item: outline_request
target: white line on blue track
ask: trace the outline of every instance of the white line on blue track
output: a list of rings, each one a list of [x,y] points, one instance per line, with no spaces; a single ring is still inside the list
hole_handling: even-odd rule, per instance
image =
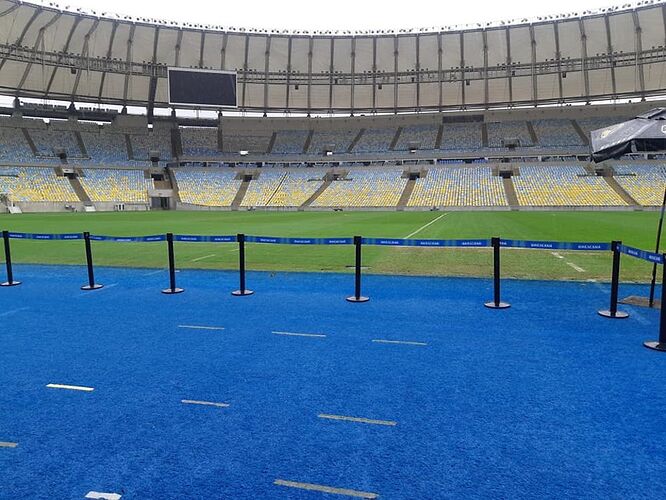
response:
[[[313,491],[330,494],[335,494],[345,496],[367,499],[376,499],[380,495],[374,493],[342,488],[333,487],[322,485],[278,479],[274,481],[274,485]]]
[[[415,231],[406,236],[405,235],[405,239],[409,239],[436,222],[446,216],[450,214],[448,213],[444,213],[439,216],[433,220],[426,224],[422,226]]]
[[[222,408],[227,408],[231,406],[227,403],[213,402],[206,401],[192,400],[183,399],[180,403],[195,405],[210,406]]]
[[[167,271],[164,269],[160,269],[158,270],[152,271],[144,274],[144,276],[149,276],[156,275]]]
[[[94,391],[94,388],[90,387],[82,386],[66,385],[62,384],[55,384],[51,383],[46,385],[47,388],[60,389],[80,391],[86,392],[90,392]]]
[[[396,426],[398,422],[387,420],[381,420],[358,417],[347,416],[330,414],[318,414],[318,417],[324,419],[346,421],[358,423],[363,423],[368,424],[390,426]]]
[[[289,336],[304,337],[325,338],[326,338],[326,335],[322,334],[302,333],[290,332],[276,331],[271,332],[276,335]]]
[[[224,327],[215,326],[193,325],[178,325],[178,328],[188,329],[207,330],[224,330]]]
[[[20,308],[14,309],[0,314],[0,317],[4,317],[19,313],[27,310],[31,308],[27,307],[22,307]]]
[[[94,491],[89,491],[84,498],[90,499],[101,500],[117,500],[121,499],[121,494],[111,493],[100,492]]]
[[[196,262],[210,258],[215,256],[215,254],[212,254],[208,255],[192,259],[191,262]]]
[[[419,346],[427,346],[428,344],[423,342],[409,341],[394,340],[378,339],[373,339],[372,341],[373,343],[394,344],[410,345]]]
[[[6,442],[0,441],[0,448],[16,448],[18,445],[18,443],[12,442]]]

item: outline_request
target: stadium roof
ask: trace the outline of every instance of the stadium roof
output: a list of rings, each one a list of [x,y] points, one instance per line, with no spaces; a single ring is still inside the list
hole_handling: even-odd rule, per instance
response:
[[[352,33],[245,31],[81,11],[66,11],[53,4],[0,0],[0,94],[59,100],[147,106],[167,106],[166,68],[170,66],[233,70],[238,72],[238,103],[242,110],[363,113],[476,108],[559,103],[663,94],[666,87],[666,3],[650,1],[589,13],[474,26],[464,29],[446,26],[440,30],[401,30],[397,32]]]

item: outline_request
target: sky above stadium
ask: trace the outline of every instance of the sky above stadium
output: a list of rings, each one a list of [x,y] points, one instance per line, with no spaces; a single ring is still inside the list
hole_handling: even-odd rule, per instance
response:
[[[575,12],[581,13],[585,10],[620,4],[611,0],[560,0],[556,2],[544,2],[532,0],[467,0],[461,3],[443,0],[386,0],[382,1],[360,0],[247,0],[241,1],[209,0],[189,0],[185,2],[169,2],[161,0],[73,0],[69,2],[60,2],[60,6],[79,7],[95,10],[99,14],[104,12],[185,22],[218,25],[225,27],[302,30],[372,30],[410,28],[426,28],[489,22]]]

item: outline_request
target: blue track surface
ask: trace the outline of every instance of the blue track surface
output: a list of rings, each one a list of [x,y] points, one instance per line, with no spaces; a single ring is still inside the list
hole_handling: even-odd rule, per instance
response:
[[[595,310],[608,307],[608,286],[595,284],[504,281],[503,297],[514,305],[505,311],[486,310],[482,304],[491,298],[491,280],[365,276],[364,290],[372,299],[364,305],[345,302],[354,282],[351,275],[249,273],[247,285],[258,293],[249,297],[232,297],[229,292],[238,287],[235,273],[185,270],[176,276],[186,293],[167,297],[158,292],[167,285],[165,271],[97,269],[98,280],[107,287],[97,292],[80,292],[86,270],[78,267],[16,266],[16,277],[25,283],[19,287],[0,289],[0,441],[20,443],[17,448],[0,448],[0,499],[77,499],[92,491],[123,493],[123,500],[164,498],[315,499],[331,496],[273,485],[279,479],[373,492],[387,499],[500,498],[666,498],[666,355],[645,349],[641,342],[657,337],[658,312],[624,307],[633,316],[616,322],[598,316]],[[321,413],[397,421],[395,427],[320,419]],[[95,387],[90,393],[45,388],[48,382]],[[225,402],[229,409],[181,404],[181,399]],[[274,335],[272,331],[326,334],[325,338]],[[373,339],[417,341],[426,346],[373,343]],[[176,325],[221,326],[224,330],[186,330]],[[621,295],[646,293],[644,287],[622,286]]]

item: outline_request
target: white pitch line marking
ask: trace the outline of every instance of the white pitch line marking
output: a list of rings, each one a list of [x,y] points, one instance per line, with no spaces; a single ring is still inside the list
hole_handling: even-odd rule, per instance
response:
[[[70,385],[56,384],[51,383],[46,385],[47,388],[60,389],[73,390],[87,392],[91,392],[95,389],[91,387],[79,386]]]
[[[144,274],[144,276],[151,276],[159,274],[163,272],[165,272],[165,270],[161,269],[153,271]]]
[[[346,496],[367,499],[376,499],[379,495],[375,493],[361,491],[349,489],[332,487],[323,485],[290,481],[280,479],[274,480],[274,485],[289,487],[312,491],[316,491],[324,493],[341,495]]]
[[[551,252],[552,255],[559,259],[564,259],[564,257],[557,252]]]
[[[18,308],[13,310],[7,311],[1,314],[0,313],[0,317],[4,317],[24,311],[30,309],[29,307],[21,307],[23,308]]]
[[[570,262],[566,262],[567,265],[571,267],[578,272],[582,273],[587,271],[584,269]]]
[[[187,325],[178,325],[178,328],[190,329],[207,330],[224,330],[224,327],[212,326]]]
[[[423,230],[449,214],[450,213],[444,213],[439,216],[433,220],[419,228],[415,231],[406,236],[405,235],[405,239],[408,239],[417,234]]]
[[[397,422],[393,421],[372,419],[356,417],[344,416],[340,415],[322,414],[318,414],[318,418],[333,420],[347,421],[359,423],[363,423],[377,425],[392,426],[396,426]]]
[[[0,448],[16,448],[18,445],[18,443],[12,442],[4,442],[0,441]]]
[[[226,403],[213,402],[203,401],[193,400],[189,400],[183,399],[180,403],[187,404],[209,406],[210,406],[222,408],[226,408],[230,407],[230,405]]]
[[[89,499],[102,500],[121,500],[121,494],[91,491],[86,494],[85,498]]]
[[[375,343],[394,344],[412,345],[419,346],[427,346],[428,344],[423,342],[409,341],[388,340],[382,339],[374,339],[371,341]]]
[[[273,331],[272,333],[276,335],[288,336],[307,337],[322,338],[326,338],[326,335],[322,334],[299,333],[292,332]]]
[[[208,255],[192,259],[191,263],[192,262],[196,262],[210,258],[215,256],[215,254],[211,254],[209,255]]]

